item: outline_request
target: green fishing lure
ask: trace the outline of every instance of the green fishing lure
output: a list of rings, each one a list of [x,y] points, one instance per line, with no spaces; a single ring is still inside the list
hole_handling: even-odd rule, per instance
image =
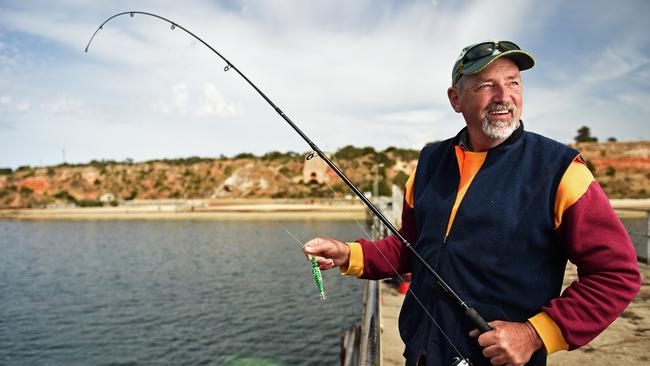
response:
[[[314,280],[319,290],[320,296],[321,299],[325,301],[326,297],[323,284],[321,272],[317,264],[316,259],[313,255],[311,259]]]

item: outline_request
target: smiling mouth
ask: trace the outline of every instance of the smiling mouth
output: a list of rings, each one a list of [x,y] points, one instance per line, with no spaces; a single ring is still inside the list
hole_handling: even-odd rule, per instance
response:
[[[496,111],[488,111],[488,114],[491,115],[505,115],[510,114],[510,110],[498,110]]]
[[[516,105],[513,103],[506,103],[502,104],[498,103],[493,103],[487,106],[485,114],[486,118],[495,118],[499,120],[513,115],[516,110]]]

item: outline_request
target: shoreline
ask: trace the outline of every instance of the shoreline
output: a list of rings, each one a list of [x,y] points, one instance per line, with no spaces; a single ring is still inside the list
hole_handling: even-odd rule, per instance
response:
[[[313,203],[280,201],[276,203],[268,200],[233,200],[209,204],[202,202],[192,202],[188,204],[182,204],[166,202],[154,202],[112,207],[90,207],[86,208],[74,207],[34,209],[0,209],[0,220],[366,220],[366,207],[358,202],[345,203],[320,201]]]
[[[0,209],[0,220],[365,220],[367,215],[366,207],[357,200],[344,202],[331,200],[242,199],[222,200],[205,201],[199,200],[175,201],[166,200],[138,201],[127,205],[100,207],[77,207]],[[613,199],[609,201],[620,218],[644,218],[650,210],[650,199]]]

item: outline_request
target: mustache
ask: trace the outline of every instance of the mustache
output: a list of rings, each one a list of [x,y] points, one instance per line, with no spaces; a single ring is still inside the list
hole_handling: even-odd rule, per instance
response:
[[[493,103],[487,106],[487,112],[494,112],[511,111],[515,112],[517,111],[517,107],[514,103],[510,102],[509,102],[505,104],[497,103]]]

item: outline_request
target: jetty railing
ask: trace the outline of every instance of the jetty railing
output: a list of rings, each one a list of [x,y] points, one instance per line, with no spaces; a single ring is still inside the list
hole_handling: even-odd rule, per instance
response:
[[[381,295],[379,281],[372,281],[368,280],[365,286],[363,301],[362,319],[360,324],[357,324],[344,331],[341,337],[341,366],[382,366],[381,331]],[[374,241],[389,235],[388,229],[372,214],[371,229],[371,236]],[[394,215],[391,214],[390,206],[395,205],[394,200],[385,200],[377,199],[374,203],[391,221],[395,222]]]

